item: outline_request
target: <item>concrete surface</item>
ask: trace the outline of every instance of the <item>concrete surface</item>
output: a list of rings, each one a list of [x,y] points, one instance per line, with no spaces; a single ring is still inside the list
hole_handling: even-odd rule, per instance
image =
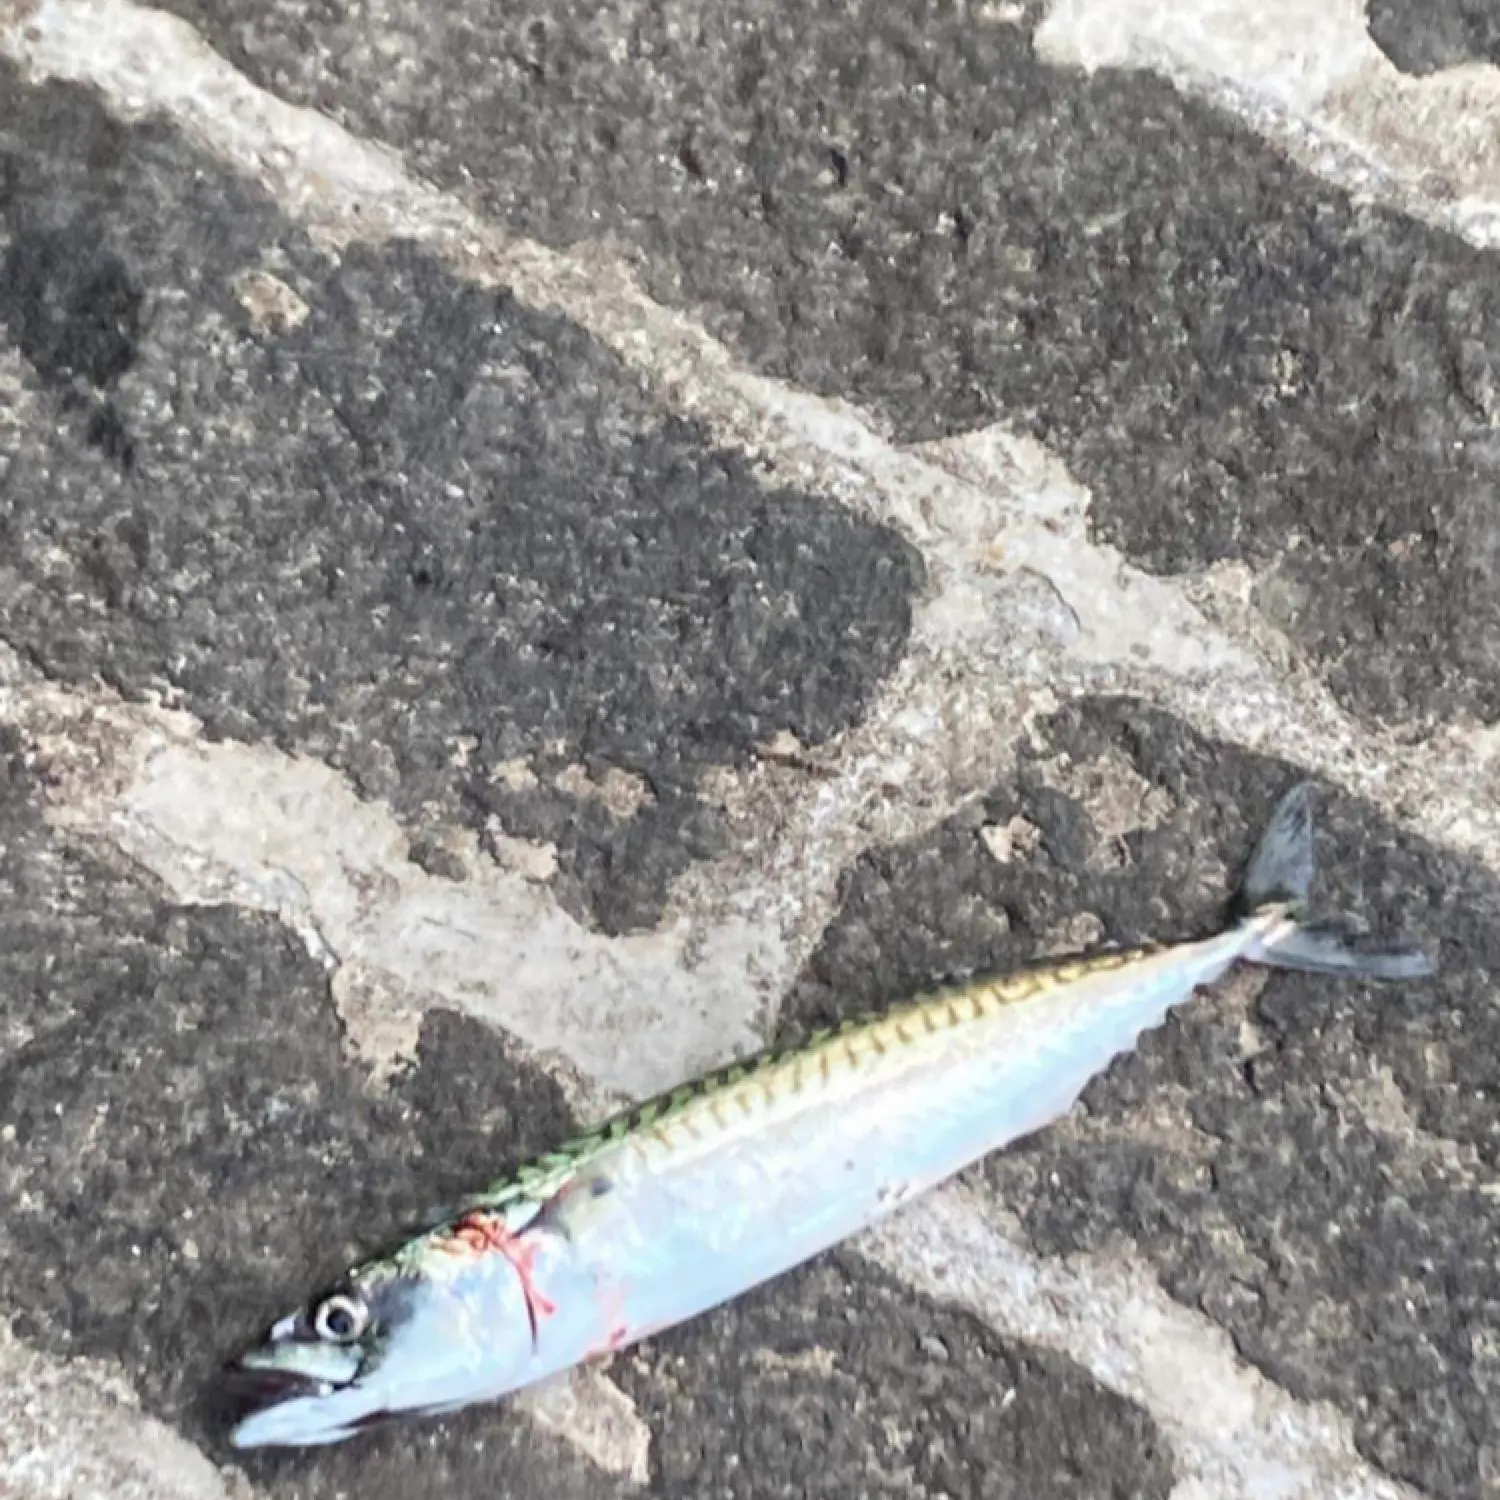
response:
[[[464,5],[12,0],[0,6],[0,1193],[0,1493],[28,1496],[665,1495],[1385,1500],[1500,1495],[1500,1021],[1500,632],[1495,484],[1500,75],[1484,6],[1174,0],[1169,3]],[[1412,929],[1442,953],[1441,979],[1401,990],[1242,974],[1112,1068],[1068,1120],[806,1271],[582,1377],[506,1406],[316,1454],[236,1457],[207,1390],[215,1365],[297,1292],[412,1217],[597,1112],[771,1036],[975,964],[1195,929],[1212,920],[1274,795],[1297,773],[1323,786],[1323,893],[1374,925]]]

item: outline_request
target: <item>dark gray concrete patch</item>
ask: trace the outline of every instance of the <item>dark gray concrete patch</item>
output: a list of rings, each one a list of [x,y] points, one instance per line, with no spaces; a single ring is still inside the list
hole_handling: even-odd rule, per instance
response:
[[[1402,71],[1419,77],[1470,62],[1487,62],[1500,66],[1500,12],[1491,0],[1368,0],[1368,26],[1372,38]]]
[[[697,426],[664,416],[635,378],[577,327],[456,280],[411,247],[350,251],[336,267],[320,256],[267,203],[160,128],[111,125],[87,95],[57,87],[31,91],[0,73],[0,224],[10,276],[0,278],[0,317],[44,395],[0,486],[0,634],[64,681],[100,675],[130,694],[164,689],[220,734],[274,741],[344,767],[366,793],[387,799],[420,838],[441,821],[502,819],[506,832],[559,843],[561,899],[610,931],[652,923],[672,877],[716,845],[717,826],[692,790],[699,767],[742,760],[783,728],[814,744],[851,723],[904,647],[921,562],[899,538],[803,493],[767,487],[739,454],[715,447]],[[310,309],[296,328],[263,329],[240,304],[235,280],[248,269],[276,274]],[[579,790],[578,768],[597,777],[623,770],[646,784],[629,809]]]
[[[1099,1387],[1069,1363],[1002,1342],[973,1319],[904,1290],[853,1258],[835,1254],[618,1359],[612,1372],[655,1427],[653,1493],[685,1499],[758,1500],[775,1495],[816,1500],[874,1500],[946,1496],[956,1500],[1139,1499],[1166,1495],[1171,1487],[1170,1455],[1148,1414]]]
[[[1495,434],[1500,333],[1494,260],[1411,220],[1354,205],[1239,125],[1148,74],[1058,72],[1037,63],[1024,29],[987,23],[952,4],[605,4],[598,0],[434,8],[420,0],[359,5],[172,0],[259,83],[397,145],[420,172],[467,195],[504,223],[553,243],[611,235],[635,246],[654,295],[691,309],[747,360],[802,387],[858,399],[905,439],[933,438],[1005,418],[1054,446],[1095,493],[1094,528],[1150,569],[1171,572],[1236,557],[1278,569],[1262,605],[1323,667],[1344,703],[1375,718],[1466,708],[1500,713],[1500,580],[1490,515],[1500,453]]]
[[[1500,1441],[1500,1267],[1500,1201],[1482,1191],[1500,1165],[1500,1013],[1492,1002],[1500,967],[1500,891],[1488,875],[1393,828],[1367,807],[1330,792],[1321,798],[1319,903],[1352,912],[1379,931],[1410,930],[1438,951],[1445,969],[1437,981],[1384,986],[1270,973],[1248,1019],[1231,1001],[1207,998],[1172,1019],[1086,1091],[1084,1114],[995,1157],[981,1173],[1021,1217],[1037,1249],[1052,1254],[1131,1243],[1155,1265],[1167,1290],[1221,1323],[1245,1356],[1298,1396],[1328,1400],[1348,1414],[1369,1460],[1439,1497],[1473,1496]],[[1093,700],[1061,711],[1044,730],[1049,752],[1024,751],[1017,781],[919,843],[870,854],[848,877],[840,913],[800,984],[787,1018],[801,1024],[895,997],[950,971],[1025,962],[1087,912],[1113,941],[1193,935],[1213,928],[1270,805],[1294,777],[1284,765],[1199,737],[1171,717],[1124,700]],[[1102,832],[1090,810],[1089,767],[1110,753],[1166,798],[1160,826]],[[979,834],[982,824],[1019,818],[1009,863],[997,861]]]
[[[417,1063],[384,1093],[345,1060],[322,974],[273,921],[220,909],[179,909],[131,873],[58,842],[40,821],[37,780],[14,737],[0,730],[0,1245],[0,1304],[20,1336],[58,1355],[101,1355],[124,1365],[149,1408],[226,1458],[215,1379],[220,1362],[359,1254],[388,1242],[416,1217],[558,1139],[569,1123],[557,1090],[475,1023],[437,1013],[424,1026]],[[588,1497],[616,1493],[608,1478],[516,1417],[488,1411],[440,1429],[407,1427],[328,1455],[249,1458],[246,1467],[276,1495],[406,1497],[447,1478],[471,1491]]]

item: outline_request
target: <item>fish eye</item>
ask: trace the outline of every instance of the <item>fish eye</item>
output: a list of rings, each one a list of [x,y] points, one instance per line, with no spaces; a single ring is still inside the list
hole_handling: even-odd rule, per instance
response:
[[[338,1344],[346,1344],[359,1338],[369,1322],[369,1312],[365,1303],[357,1297],[344,1293],[336,1293],[324,1299],[315,1310],[312,1321],[314,1332],[322,1341]]]

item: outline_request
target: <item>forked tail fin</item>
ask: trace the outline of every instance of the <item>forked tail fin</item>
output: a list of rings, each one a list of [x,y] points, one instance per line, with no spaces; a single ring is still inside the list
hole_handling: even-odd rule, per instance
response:
[[[1248,961],[1272,967],[1319,973],[1340,973],[1375,979],[1418,979],[1436,973],[1436,964],[1424,951],[1413,945],[1362,947],[1358,933],[1344,921],[1306,922],[1300,919],[1307,908],[1315,869],[1311,785],[1302,782],[1284,796],[1269,821],[1246,872],[1235,903],[1235,915],[1243,919],[1278,910],[1287,918],[1268,929],[1262,939],[1244,955]]]
[[[1315,870],[1311,784],[1302,782],[1291,789],[1278,804],[1266,826],[1241,883],[1236,902],[1236,916],[1247,917],[1273,906],[1282,906],[1295,915],[1306,909]]]

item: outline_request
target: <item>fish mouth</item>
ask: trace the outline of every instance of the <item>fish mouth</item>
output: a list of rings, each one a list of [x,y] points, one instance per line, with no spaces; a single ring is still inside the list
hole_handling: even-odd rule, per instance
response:
[[[296,1448],[340,1442],[375,1424],[382,1413],[378,1405],[354,1383],[337,1383],[292,1370],[256,1367],[253,1363],[236,1363],[223,1371],[223,1389],[234,1411],[229,1422],[229,1440],[235,1448]]]
[[[270,1408],[298,1398],[319,1398],[328,1396],[340,1387],[329,1381],[295,1370],[237,1361],[224,1369],[222,1383],[225,1394],[240,1407],[244,1415]]]
[[[237,1448],[299,1448],[341,1442],[379,1424],[388,1416],[382,1396],[361,1386],[356,1370],[343,1379],[277,1363],[275,1352],[252,1351],[222,1368],[219,1384],[230,1444]]]

